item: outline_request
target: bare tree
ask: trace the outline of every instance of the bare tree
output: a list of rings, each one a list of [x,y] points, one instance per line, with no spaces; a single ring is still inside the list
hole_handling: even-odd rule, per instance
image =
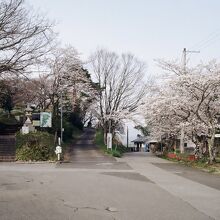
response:
[[[107,129],[112,132],[122,121],[124,119],[131,118],[131,116],[137,109],[140,104],[145,93],[145,84],[143,80],[144,72],[145,68],[145,64],[139,60],[132,54],[123,54],[119,56],[115,53],[102,49],[96,51],[91,57],[92,70],[94,74],[95,80],[99,84],[98,100],[96,108],[96,114],[103,129],[105,134],[107,133]]]
[[[0,77],[10,76],[11,74],[18,75],[24,75],[28,71],[28,67],[38,64],[42,61],[45,54],[50,51],[51,45],[54,39],[55,35],[52,30],[53,24],[43,17],[36,14],[30,10],[25,7],[23,0],[4,0],[0,2]]]

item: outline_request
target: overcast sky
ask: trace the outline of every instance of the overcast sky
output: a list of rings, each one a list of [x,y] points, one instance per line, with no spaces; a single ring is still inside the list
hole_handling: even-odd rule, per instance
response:
[[[25,0],[36,9],[45,13],[51,19],[57,21],[56,31],[59,32],[59,37],[63,44],[71,44],[81,53],[84,60],[93,51],[98,47],[102,47],[119,52],[131,52],[147,63],[148,67],[148,73],[153,74],[159,71],[155,66],[154,59],[158,58],[173,59],[181,58],[183,48],[200,50],[200,54],[191,54],[190,59],[190,64],[197,64],[200,60],[205,61],[215,58],[220,59],[220,1],[216,0],[118,0]]]

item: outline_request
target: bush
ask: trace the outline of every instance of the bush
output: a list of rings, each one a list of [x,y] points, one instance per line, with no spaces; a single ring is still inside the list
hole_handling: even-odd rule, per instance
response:
[[[108,150],[108,153],[115,157],[121,157],[122,155],[123,154],[119,151],[114,149],[110,150]]]
[[[95,144],[101,149],[104,151],[106,150],[106,147],[104,143],[104,139],[103,132],[100,130],[96,130],[95,140]]]
[[[0,116],[0,123],[3,125],[18,125],[19,123],[18,122],[13,115],[9,115],[6,113],[1,113]]]
[[[107,151],[106,146],[104,143],[104,138],[103,131],[101,130],[96,130],[96,133],[95,142],[98,147],[105,152],[108,152],[106,153],[110,154],[115,157],[120,157],[124,154],[123,153],[127,152],[127,148],[122,145],[117,145],[113,144],[112,149],[113,150],[108,149]]]
[[[63,140],[66,141],[72,139],[73,129],[74,129],[72,124],[69,122],[65,120],[63,122],[64,133],[63,131]]]
[[[30,161],[28,160],[35,161],[44,161],[51,160],[55,159],[55,154],[54,150],[55,150],[53,142],[54,142],[54,136],[46,132],[37,132],[35,133],[31,133],[23,135],[19,133],[17,134],[16,139],[16,159],[19,160]]]
[[[180,154],[181,153],[179,149],[177,149],[175,150],[176,154]]]

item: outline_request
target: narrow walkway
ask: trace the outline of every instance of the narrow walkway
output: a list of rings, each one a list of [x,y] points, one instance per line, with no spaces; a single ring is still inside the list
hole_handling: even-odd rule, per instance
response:
[[[191,179],[186,176],[179,176],[180,172],[178,170],[178,165],[176,168],[176,172],[173,173],[174,169],[166,169],[172,162],[167,161],[145,153],[134,153],[132,154],[127,154],[122,158],[118,159],[118,161],[125,162],[129,165],[137,172],[146,177],[158,185],[158,186],[167,191],[171,194],[181,199],[192,206],[192,207],[209,216],[214,219],[220,219],[220,211],[219,207],[220,201],[220,191],[215,187],[210,187],[199,182]],[[216,184],[220,184],[219,178],[215,178]],[[208,177],[212,178],[211,173]],[[196,174],[199,175],[200,171]],[[200,175],[200,180],[202,178]]]
[[[131,168],[124,162],[117,162],[117,160],[113,157],[105,154],[94,144],[95,134],[95,129],[91,128],[85,128],[83,135],[81,136],[75,144],[73,144],[70,150],[70,163],[65,163],[60,165],[62,166],[59,167],[63,167],[68,168],[66,167],[74,168],[80,168],[99,169],[123,169],[127,170]]]
[[[95,135],[95,129],[91,128],[85,128],[85,130],[83,134],[79,139],[72,147],[70,161],[73,162],[109,162],[116,161],[114,158],[107,155],[104,155],[97,147],[94,143]]]

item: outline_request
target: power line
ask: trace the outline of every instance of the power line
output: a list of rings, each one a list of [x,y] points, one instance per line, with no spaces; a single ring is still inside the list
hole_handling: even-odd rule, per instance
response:
[[[196,48],[201,48],[205,46],[203,45],[207,45],[211,42],[212,43],[217,39],[220,37],[220,28],[210,34],[209,36],[202,40],[190,47],[190,50]]]

